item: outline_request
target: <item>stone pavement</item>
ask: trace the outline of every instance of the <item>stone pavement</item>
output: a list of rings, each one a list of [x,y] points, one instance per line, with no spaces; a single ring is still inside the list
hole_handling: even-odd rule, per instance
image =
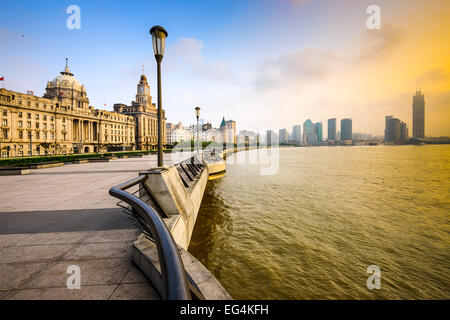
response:
[[[139,158],[121,159],[103,163],[71,164],[54,168],[31,170],[31,174],[20,176],[0,176],[0,299],[159,299],[158,295],[145,276],[132,263],[132,244],[140,233],[121,209],[116,206],[117,200],[108,194],[108,188],[137,176],[139,172],[156,166],[156,155]],[[66,283],[70,275],[66,271],[70,265],[79,266],[81,273],[81,289],[68,289]],[[171,160],[170,155],[165,154],[165,165],[178,161],[179,157]]]

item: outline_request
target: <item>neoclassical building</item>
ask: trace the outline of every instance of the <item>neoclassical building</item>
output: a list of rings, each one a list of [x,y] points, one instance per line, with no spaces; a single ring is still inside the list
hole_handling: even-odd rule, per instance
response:
[[[95,109],[90,105],[85,88],[74,76],[70,71],[66,61],[65,69],[59,75],[47,83],[46,91],[43,97],[34,96],[32,92],[22,93],[4,89],[0,89],[0,157],[7,157],[60,154],[87,153],[103,151],[134,150],[136,125],[134,118],[125,114]]]
[[[158,141],[157,140],[158,129],[157,128],[157,110],[156,105],[152,102],[152,98],[150,92],[150,87],[146,77],[143,73],[137,85],[136,101],[132,101],[131,106],[122,103],[114,104],[114,111],[118,113],[133,117],[136,124],[136,130],[135,134],[136,140],[136,148],[140,150],[156,150]],[[162,109],[163,146],[167,144],[166,137],[166,122],[165,111]]]

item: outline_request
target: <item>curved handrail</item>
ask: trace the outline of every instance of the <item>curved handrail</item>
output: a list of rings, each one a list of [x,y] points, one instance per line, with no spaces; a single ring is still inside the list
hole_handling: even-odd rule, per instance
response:
[[[145,174],[111,188],[109,194],[127,203],[140,215],[137,218],[144,221],[143,226],[153,236],[156,245],[161,268],[162,288],[162,298],[165,300],[190,300],[192,299],[185,273],[185,270],[177,246],[165,224],[157,213],[142,200],[124,190],[143,182],[148,178]]]

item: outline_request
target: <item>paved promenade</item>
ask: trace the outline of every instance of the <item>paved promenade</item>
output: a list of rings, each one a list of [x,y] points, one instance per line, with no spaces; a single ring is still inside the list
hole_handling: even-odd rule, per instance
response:
[[[122,209],[116,206],[117,200],[108,194],[109,187],[137,176],[137,173],[156,166],[156,155],[140,158],[121,159],[103,163],[72,164],[54,168],[31,170],[31,174],[20,176],[0,176],[0,299],[158,299],[156,292],[144,276],[132,263],[132,243],[137,237],[139,233]],[[81,289],[68,289],[66,283],[69,276],[66,272],[70,265],[79,266],[81,271]],[[168,154],[164,156],[166,166],[181,159],[171,159]]]

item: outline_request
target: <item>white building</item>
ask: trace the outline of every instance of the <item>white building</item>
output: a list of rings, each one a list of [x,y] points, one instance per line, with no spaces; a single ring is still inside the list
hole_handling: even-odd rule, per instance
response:
[[[192,127],[183,127],[181,122],[177,124],[169,123],[166,124],[166,137],[168,145],[172,145],[176,142],[189,141],[194,139],[194,133],[192,129]]]

